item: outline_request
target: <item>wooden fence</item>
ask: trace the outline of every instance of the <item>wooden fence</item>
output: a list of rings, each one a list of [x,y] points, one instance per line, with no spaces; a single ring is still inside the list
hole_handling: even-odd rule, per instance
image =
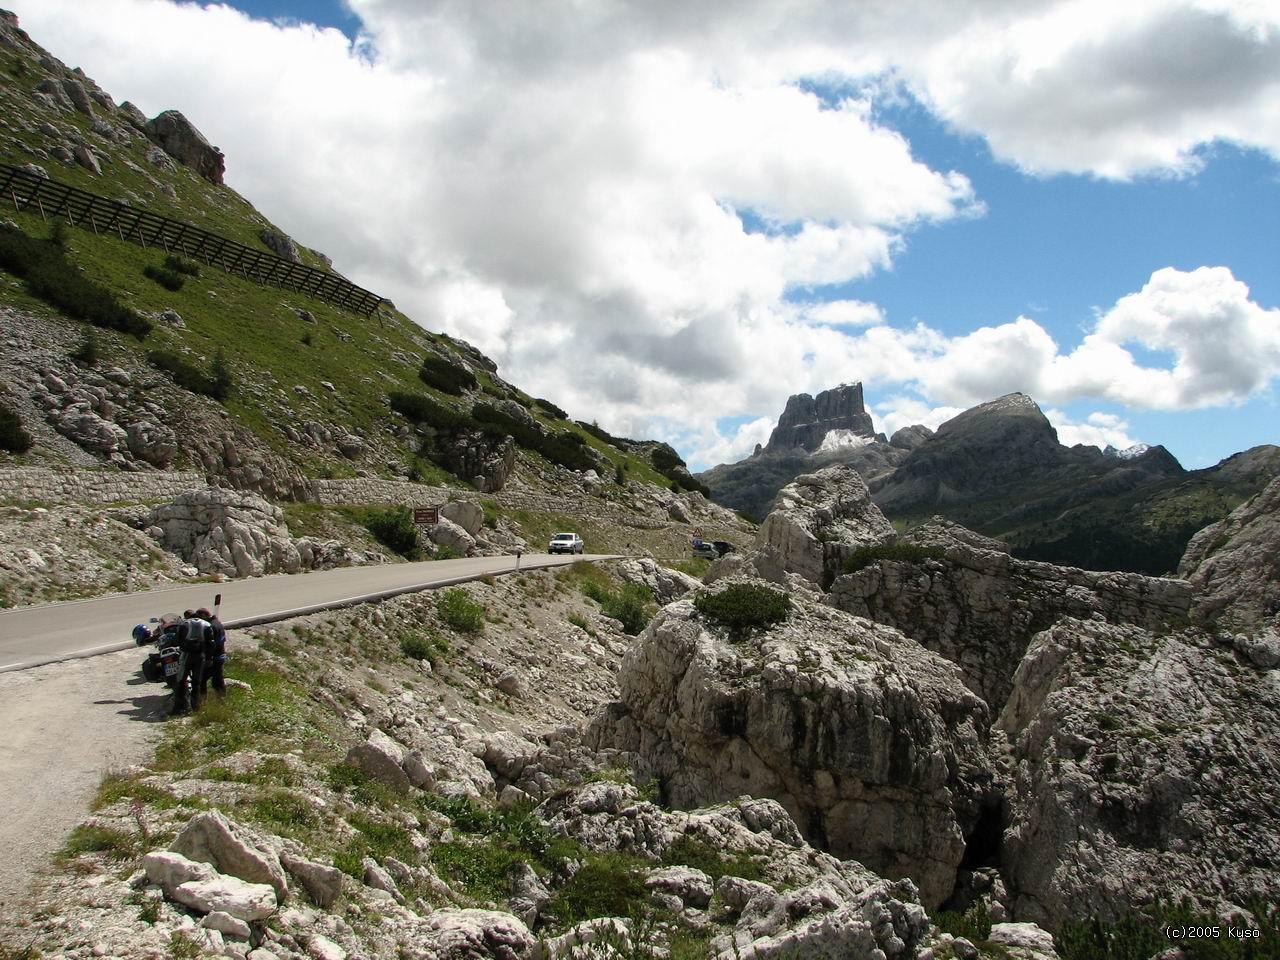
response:
[[[65,216],[68,222],[97,233],[112,233],[146,247],[159,247],[170,253],[180,253],[256,282],[295,290],[369,317],[383,300],[379,296],[335,274],[302,265],[250,247],[199,228],[64,184],[7,164],[0,164],[0,193],[10,199],[18,211],[36,209],[44,219]]]

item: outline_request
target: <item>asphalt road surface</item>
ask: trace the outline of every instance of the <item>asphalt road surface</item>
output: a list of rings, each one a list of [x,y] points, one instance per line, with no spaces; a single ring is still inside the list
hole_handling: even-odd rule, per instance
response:
[[[202,584],[0,611],[0,779],[0,914],[13,918],[24,912],[24,892],[85,813],[104,772],[111,768],[145,761],[169,703],[164,686],[144,682],[138,672],[143,655],[129,638],[132,626],[153,616],[212,604],[215,591],[223,593],[222,616],[229,627],[246,626],[515,570],[514,556],[344,568],[310,574],[263,577],[217,584]],[[549,557],[538,553],[521,558],[521,570],[609,558],[603,555]]]
[[[213,606],[215,594],[222,593],[221,620],[230,629],[274,621],[327,609],[515,570],[515,556],[502,556],[343,568],[297,575],[281,575],[174,587],[0,611],[0,673],[67,659],[112,652],[134,646],[129,634],[133,626],[163,614]],[[531,554],[520,558],[521,570],[568,564],[578,560],[611,559],[611,555],[564,555]]]

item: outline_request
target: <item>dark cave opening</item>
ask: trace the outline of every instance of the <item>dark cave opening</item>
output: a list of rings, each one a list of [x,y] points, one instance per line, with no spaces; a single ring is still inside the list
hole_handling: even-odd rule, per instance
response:
[[[977,822],[966,838],[966,845],[960,866],[961,870],[973,870],[985,867],[998,867],[1004,826],[1001,803],[987,804],[981,808]]]

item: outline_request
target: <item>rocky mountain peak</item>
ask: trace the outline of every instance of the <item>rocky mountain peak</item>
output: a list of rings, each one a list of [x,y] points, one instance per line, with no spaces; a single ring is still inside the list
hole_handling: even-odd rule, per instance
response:
[[[784,410],[765,448],[767,452],[801,449],[811,453],[820,449],[831,431],[844,431],[836,436],[842,443],[858,438],[874,438],[875,434],[870,416],[865,411],[861,381],[820,392],[816,397],[803,393],[790,396]]]
[[[937,431],[939,436],[964,430],[972,430],[976,424],[1007,420],[1018,421],[1018,430],[1024,430],[1029,427],[1052,436],[1056,444],[1057,440],[1056,432],[1034,400],[1023,393],[1015,392],[978,405],[965,411],[942,424]]]

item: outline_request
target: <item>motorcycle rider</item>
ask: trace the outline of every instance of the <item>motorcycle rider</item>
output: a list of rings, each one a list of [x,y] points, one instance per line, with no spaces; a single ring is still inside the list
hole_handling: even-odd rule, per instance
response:
[[[225,698],[226,692],[224,673],[224,665],[227,659],[226,648],[226,631],[219,618],[206,608],[201,608],[195,612],[195,616],[207,622],[211,629],[211,641],[205,652],[206,657],[201,690],[202,699],[206,696],[205,685],[211,681],[214,692],[220,699]]]
[[[177,682],[174,689],[174,699],[172,715],[178,715],[199,709],[202,704],[206,650],[213,646],[212,628],[208,621],[196,616],[195,611],[187,610],[178,626],[177,639],[181,652]]]

